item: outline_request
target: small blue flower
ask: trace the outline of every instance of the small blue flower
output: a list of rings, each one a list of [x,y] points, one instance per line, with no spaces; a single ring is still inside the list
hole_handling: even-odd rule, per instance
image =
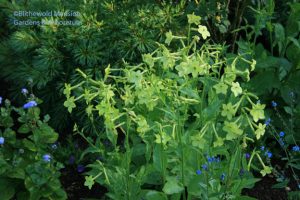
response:
[[[69,164],[71,165],[75,163],[75,156],[73,155],[72,154],[69,158]]]
[[[22,88],[21,92],[23,95],[27,95],[28,94],[28,90],[26,88]]]
[[[294,98],[295,94],[292,90],[289,94],[290,97],[293,98]]]
[[[265,147],[263,146],[262,145],[260,149],[263,151],[265,150]]]
[[[244,169],[240,169],[239,174],[241,176],[243,176],[245,174],[245,170]]]
[[[208,170],[208,166],[205,164],[203,164],[202,167],[202,169],[207,171]]]
[[[275,107],[273,108],[277,107],[277,103],[274,101],[271,102],[272,106],[273,107]]]
[[[56,145],[55,143],[51,145],[51,148],[54,150],[58,149],[57,148],[57,143]]]
[[[29,101],[28,103],[24,104],[23,108],[26,109],[31,108],[37,106],[37,105],[36,101]]]
[[[3,100],[1,96],[0,97],[0,106],[2,104],[2,100]]]
[[[271,121],[271,119],[269,117],[265,122],[266,127],[267,126],[270,125]]]
[[[273,157],[272,156],[272,153],[268,151],[268,152],[265,153],[265,155],[269,158]]]
[[[282,130],[279,134],[280,137],[284,137],[285,134]]]
[[[282,138],[279,139],[279,144],[282,146],[286,145],[285,144]]]
[[[210,163],[214,161],[214,157],[208,157],[210,156],[207,157],[208,163]]]
[[[300,147],[297,145],[295,146],[291,149],[295,152],[299,152],[300,151]]]
[[[224,181],[225,179],[225,173],[222,173],[221,177],[220,178],[221,181]]]
[[[248,159],[249,159],[251,155],[249,153],[245,153],[245,158]]]
[[[45,154],[44,156],[43,154],[43,160],[46,162],[50,162],[51,160],[51,156],[49,154]]]
[[[6,142],[5,141],[4,137],[0,137],[0,145],[2,145]]]
[[[77,166],[77,170],[80,174],[81,173],[85,170],[85,166],[84,166],[80,164]]]
[[[196,169],[196,174],[199,175],[203,174],[202,173],[202,171],[198,169],[197,171]]]

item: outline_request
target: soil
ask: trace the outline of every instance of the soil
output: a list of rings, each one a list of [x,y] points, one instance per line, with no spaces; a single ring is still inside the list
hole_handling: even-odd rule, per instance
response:
[[[98,184],[94,185],[90,191],[88,187],[84,186],[85,179],[83,175],[77,172],[75,169],[71,168],[64,168],[61,172],[61,182],[68,196],[68,200],[81,200],[86,199],[86,200],[90,198],[96,200],[96,199],[100,200],[107,191],[106,188],[102,187]]]
[[[244,189],[242,193],[244,195],[256,198],[259,200],[287,200],[287,190],[283,188],[279,189],[272,189],[272,186],[277,183],[274,177],[266,176],[260,181],[255,184],[254,188],[248,189]]]

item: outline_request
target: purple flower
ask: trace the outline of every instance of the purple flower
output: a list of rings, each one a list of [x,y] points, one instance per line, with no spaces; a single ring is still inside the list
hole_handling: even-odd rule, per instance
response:
[[[275,107],[273,108],[277,107],[277,103],[274,101],[271,102],[272,106],[273,107]]]
[[[75,163],[75,156],[73,155],[72,154],[69,158],[69,164],[71,165]]]
[[[282,130],[279,134],[280,137],[284,137],[285,134]]]
[[[245,153],[245,158],[248,159],[252,156],[248,153]]]
[[[28,90],[26,88],[22,88],[21,92],[23,95],[27,95],[28,94]]]
[[[300,147],[297,145],[295,146],[291,149],[295,152],[299,152],[300,151]]]
[[[202,173],[202,171],[198,169],[197,171],[196,169],[196,174],[199,175],[203,174]]]
[[[85,166],[84,166],[80,164],[77,166],[77,170],[80,174],[81,173],[85,170]]]
[[[28,103],[24,104],[23,108],[26,109],[31,108],[37,106],[37,105],[36,101],[29,101]]]
[[[220,178],[221,181],[224,181],[225,179],[225,173],[222,173],[221,177]]]
[[[3,100],[1,96],[0,97],[0,104],[2,104],[2,100]]]
[[[46,162],[50,162],[51,160],[51,156],[49,154],[45,154],[44,156],[43,154],[43,160]]]
[[[262,145],[260,149],[263,151],[265,150],[265,147],[263,146]]]
[[[4,137],[0,137],[0,145],[2,145],[6,142],[5,141]]]

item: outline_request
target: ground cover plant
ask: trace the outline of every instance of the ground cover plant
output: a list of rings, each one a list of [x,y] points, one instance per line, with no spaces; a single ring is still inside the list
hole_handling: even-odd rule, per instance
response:
[[[123,199],[130,200],[191,199],[300,199],[299,134],[300,106],[299,102],[300,5],[297,0],[278,1],[270,0],[200,0],[97,0],[85,1],[37,0],[21,1],[0,0],[0,72],[0,189],[0,199]],[[22,11],[78,11],[79,15],[54,17],[17,16],[13,12]],[[51,21],[68,20],[81,23],[73,26],[63,25],[16,25],[15,20],[41,20]]]

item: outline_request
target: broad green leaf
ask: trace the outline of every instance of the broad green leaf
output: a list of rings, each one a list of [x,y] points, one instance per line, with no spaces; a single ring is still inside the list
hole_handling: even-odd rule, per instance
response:
[[[169,195],[177,193],[181,193],[184,189],[184,188],[181,183],[179,183],[177,179],[174,177],[170,177],[168,181],[165,184],[162,190],[163,190],[163,192]]]

